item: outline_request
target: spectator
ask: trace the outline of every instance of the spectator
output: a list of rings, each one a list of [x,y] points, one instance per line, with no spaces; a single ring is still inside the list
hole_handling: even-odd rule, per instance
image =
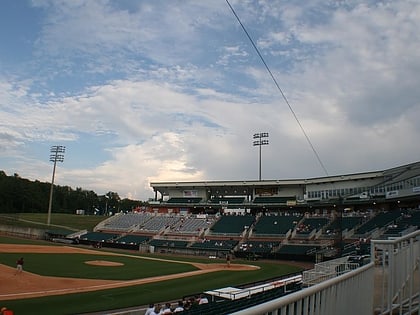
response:
[[[198,305],[199,303],[199,305],[206,304],[209,302],[207,298],[208,297],[206,297],[203,295],[201,295],[199,301]]]
[[[183,312],[184,310],[184,305],[183,301],[179,301],[177,306],[174,310],[173,312],[174,314],[179,312]]]
[[[145,314],[143,315],[151,315],[154,310],[154,304],[152,303],[150,303],[148,309],[147,307]]]
[[[162,310],[161,314],[164,315],[171,315],[172,313],[171,305],[168,301],[162,309]]]
[[[150,314],[151,315],[162,315],[162,310],[160,305],[158,304],[157,303],[154,307],[154,308]]]

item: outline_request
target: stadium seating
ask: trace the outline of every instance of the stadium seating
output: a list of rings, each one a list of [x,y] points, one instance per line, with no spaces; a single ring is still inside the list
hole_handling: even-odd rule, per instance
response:
[[[302,216],[297,216],[293,215],[289,216],[280,216],[274,215],[276,216],[261,216],[258,220],[253,229],[253,234],[257,236],[265,236],[269,235],[276,236],[284,236],[287,232],[295,227],[300,220],[301,220]]]
[[[212,224],[213,224],[215,220],[214,218],[209,216],[210,217],[204,218],[188,217],[184,217],[180,218],[177,222],[170,227],[170,233],[185,234],[197,234],[202,230],[210,228]]]
[[[393,222],[399,217],[402,215],[399,211],[389,211],[387,212],[381,212],[369,220],[358,228],[355,233],[356,235],[360,235],[364,236],[367,232],[368,233],[377,228],[382,228],[388,225]]]
[[[238,216],[233,216],[227,215],[221,217],[210,229],[212,234],[227,234],[225,235],[233,234],[240,235],[244,230],[246,228],[251,226],[255,220],[255,216],[250,215]]]
[[[296,227],[297,233],[302,235],[306,235],[310,233],[314,230],[318,231],[322,229],[327,226],[328,223],[330,222],[328,218],[320,217],[309,217],[311,218],[306,218]]]
[[[102,227],[101,225],[101,230],[124,231],[129,231],[131,228],[142,225],[145,222],[151,218],[151,215],[147,213],[129,213],[125,214],[121,213],[113,216],[108,219]]]
[[[139,232],[140,231],[153,232],[158,232],[165,228],[169,228],[181,219],[177,216],[152,216],[148,221],[144,222],[144,224],[138,227]]]

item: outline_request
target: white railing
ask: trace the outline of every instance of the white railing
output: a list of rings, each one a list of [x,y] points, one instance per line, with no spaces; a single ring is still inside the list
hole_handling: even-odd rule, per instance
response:
[[[420,260],[420,229],[402,237],[388,240],[373,240],[371,243],[371,256],[375,257],[375,261],[377,265],[377,284],[381,293],[377,314],[385,315],[388,314],[420,314],[419,304],[420,282],[419,266]]]
[[[346,273],[359,267],[359,263],[353,263],[348,261],[348,257],[343,257],[336,259],[327,261],[315,264],[314,268],[310,270],[303,272],[302,281],[304,287],[311,286],[325,281],[329,279],[334,278],[342,274]]]
[[[419,272],[420,256],[420,229],[405,236],[390,240],[371,240],[371,263],[338,275],[336,267],[343,266],[344,261],[337,260],[338,266],[332,261],[308,274],[308,278],[302,280],[309,280],[308,284],[317,283],[294,293],[253,307],[232,313],[231,315],[325,315],[370,315],[374,314],[387,315],[395,314],[404,315],[420,315],[419,303],[420,287],[420,276]],[[316,278],[321,275],[326,278],[323,282],[315,283],[322,279]],[[352,265],[349,269],[354,269]]]
[[[336,277],[280,298],[243,310],[230,314],[233,315],[263,315],[267,314],[278,315],[352,315],[372,315],[373,305],[374,267],[373,262],[366,265]]]

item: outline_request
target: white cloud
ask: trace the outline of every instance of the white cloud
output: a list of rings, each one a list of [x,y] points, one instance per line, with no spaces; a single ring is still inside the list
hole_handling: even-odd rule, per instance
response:
[[[256,179],[258,175],[258,151],[252,144],[252,133],[270,132],[270,145],[263,148],[263,178],[319,177],[325,175],[288,107],[225,2],[178,1],[174,3],[139,1],[124,7],[124,3],[108,1],[56,1],[38,0],[33,2],[42,13],[38,22],[42,30],[33,38],[34,50],[30,62],[7,65],[10,70],[0,78],[0,160],[7,173],[15,172],[34,179],[49,180],[52,167],[47,162],[49,144],[67,145],[66,157],[57,174],[57,183],[90,189],[103,193],[111,190],[133,198],[146,199],[152,196],[149,181],[220,180]],[[420,129],[417,119],[420,115],[418,76],[420,65],[420,5],[416,1],[360,2],[349,3],[258,1],[232,1],[234,7],[252,36],[329,172],[334,174],[382,169],[410,162],[418,158],[420,150],[416,144]]]

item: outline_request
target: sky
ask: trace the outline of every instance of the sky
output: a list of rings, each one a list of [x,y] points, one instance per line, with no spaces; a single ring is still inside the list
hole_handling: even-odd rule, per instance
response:
[[[0,169],[10,176],[16,173],[23,178],[51,182],[53,164],[50,160],[50,147],[56,145],[66,146],[64,162],[57,164],[54,184],[95,191],[98,195],[116,191],[121,198],[146,200],[154,196],[149,183],[167,181],[258,180],[261,161],[261,179],[266,180],[310,178],[388,169],[420,160],[420,2],[416,0],[370,1],[327,1],[229,0],[276,81],[277,86],[226,1],[154,0],[2,0],[0,4]],[[268,146],[253,146],[253,134],[268,132]]]

